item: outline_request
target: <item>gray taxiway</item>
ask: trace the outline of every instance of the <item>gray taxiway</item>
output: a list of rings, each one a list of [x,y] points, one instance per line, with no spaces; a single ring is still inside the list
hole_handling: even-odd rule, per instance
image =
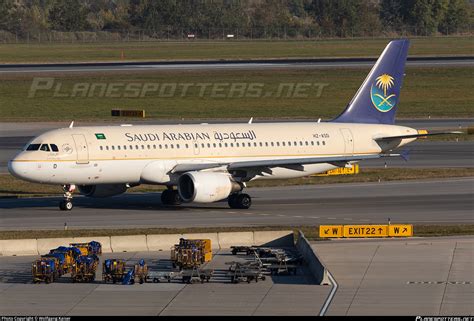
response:
[[[228,69],[257,70],[281,68],[290,69],[348,68],[367,68],[373,66],[377,58],[332,58],[326,59],[310,58],[306,59],[301,59],[236,60],[224,61],[189,61],[133,62],[90,63],[54,64],[0,64],[0,74],[44,73],[85,72],[113,72],[159,70],[223,70]],[[458,67],[463,66],[470,67],[474,66],[474,57],[409,57],[407,63],[407,67]]]
[[[261,188],[250,188],[246,190],[253,198],[253,206],[248,210],[235,210],[229,209],[226,201],[206,205],[198,204],[186,204],[175,207],[165,207],[161,205],[159,193],[129,193],[107,199],[95,199],[80,197],[74,199],[75,208],[70,212],[59,211],[58,207],[59,197],[16,199],[0,199],[0,230],[55,229],[63,229],[65,222],[69,228],[132,228],[155,227],[197,227],[220,226],[258,226],[386,223],[389,217],[392,223],[450,224],[474,224],[474,177],[454,179],[382,182],[378,183],[357,183]]]

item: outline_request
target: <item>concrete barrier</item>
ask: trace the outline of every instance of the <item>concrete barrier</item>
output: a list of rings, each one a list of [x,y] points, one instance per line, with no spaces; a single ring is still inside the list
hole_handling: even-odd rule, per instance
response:
[[[181,234],[165,234],[161,235],[147,235],[147,244],[149,251],[169,251],[173,245],[177,244],[179,243],[179,239],[183,237],[183,235]]]
[[[264,246],[279,247],[294,247],[294,235],[293,231],[254,231],[254,245]]]
[[[216,232],[214,233],[200,233],[184,234],[184,236],[183,237],[187,239],[210,239],[211,241],[211,245],[213,250],[219,249],[220,248],[219,245],[218,233]]]
[[[100,243],[102,246],[102,252],[105,253],[111,253],[112,251],[110,237],[106,236],[102,237],[77,237],[73,238],[73,242],[71,243],[88,243],[92,241],[96,241]]]
[[[179,239],[183,237],[193,239],[211,239],[212,247],[215,251],[217,249],[228,248],[233,245],[238,245],[249,246],[253,245],[276,246],[284,247],[293,245],[293,231],[250,231],[248,232],[229,232],[207,233],[174,234],[152,235],[137,235],[123,236],[101,237],[87,237],[36,239],[6,240],[0,240],[0,256],[48,254],[50,250],[59,246],[69,246],[70,243],[85,243],[93,240],[100,242],[104,253],[119,252],[150,251],[169,251],[173,245],[179,243]]]
[[[43,239],[37,239],[37,252],[41,255],[48,254],[50,250],[56,248],[60,246],[69,246],[69,244],[73,242],[73,238],[47,238]]]
[[[236,245],[249,246],[254,245],[254,233],[252,232],[218,232],[219,248],[221,249],[226,248],[230,248],[230,246]]]
[[[131,235],[129,236],[111,236],[110,241],[111,239],[111,246],[112,252],[123,252],[144,251],[148,251],[147,240],[147,235]]]
[[[18,240],[0,240],[0,256],[19,256],[34,255],[38,255],[37,239],[20,239]]]
[[[300,230],[296,246],[298,250],[303,256],[311,272],[314,276],[318,284],[329,285],[330,281],[328,275],[327,270],[323,263],[312,248],[310,244],[301,231]]]

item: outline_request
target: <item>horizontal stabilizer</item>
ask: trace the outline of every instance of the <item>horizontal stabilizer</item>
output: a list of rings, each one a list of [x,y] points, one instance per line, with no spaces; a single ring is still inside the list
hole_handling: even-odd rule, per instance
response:
[[[376,141],[393,140],[398,139],[402,139],[417,138],[431,136],[437,135],[454,134],[463,134],[463,132],[457,131],[437,132],[428,133],[427,131],[418,131],[418,134],[404,135],[396,136],[392,136],[378,137],[373,139]]]

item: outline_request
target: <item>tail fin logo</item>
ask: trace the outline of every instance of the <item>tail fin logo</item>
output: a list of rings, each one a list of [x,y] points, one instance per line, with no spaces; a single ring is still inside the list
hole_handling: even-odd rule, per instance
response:
[[[396,101],[396,95],[390,91],[394,85],[394,78],[388,74],[383,74],[376,78],[374,83],[371,87],[371,101],[375,108],[381,112],[388,112],[395,107]]]

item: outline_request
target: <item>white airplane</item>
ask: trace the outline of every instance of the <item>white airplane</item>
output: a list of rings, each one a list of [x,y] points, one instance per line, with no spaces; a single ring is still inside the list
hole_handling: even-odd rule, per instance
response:
[[[48,184],[61,184],[64,189],[64,198],[60,203],[60,210],[72,210],[72,194],[77,187],[82,194],[91,197],[107,197],[124,193],[128,188],[142,184],[164,185],[168,188],[161,194],[161,202],[166,205],[177,205],[183,202],[209,203],[227,199],[231,208],[246,209],[251,206],[251,197],[242,192],[247,182],[259,179],[281,179],[301,177],[347,166],[359,161],[389,156],[401,156],[388,153],[423,136],[438,134],[394,125],[395,117],[409,44],[409,40],[396,40],[389,43],[347,107],[338,117],[329,122],[247,123],[231,124],[153,125],[129,126],[71,127],[47,132],[33,139],[8,165],[11,174],[26,181]]]

